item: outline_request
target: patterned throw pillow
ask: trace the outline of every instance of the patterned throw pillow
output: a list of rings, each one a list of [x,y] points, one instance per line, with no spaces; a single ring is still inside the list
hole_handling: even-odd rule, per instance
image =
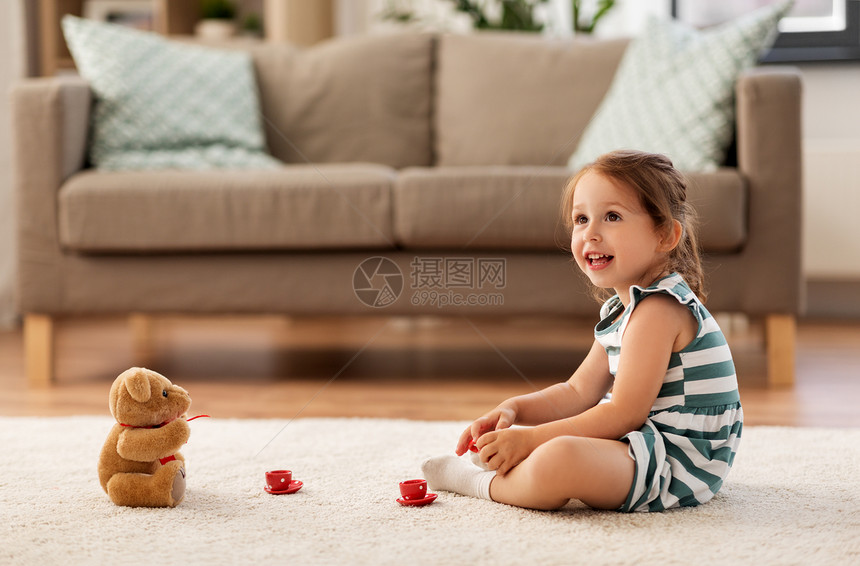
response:
[[[261,127],[258,95],[251,57],[246,53],[218,50],[168,41],[156,34],[139,31],[120,26],[67,16],[62,19],[63,31],[80,74],[89,81],[94,94],[89,155],[91,163],[97,168],[114,170],[168,168],[189,169],[230,168],[272,168],[281,163],[266,153],[264,135]]]
[[[668,155],[678,169],[693,172],[710,172],[724,162],[733,135],[734,113],[734,84],[739,73],[755,64],[762,50],[769,46],[775,37],[778,22],[792,6],[790,1],[774,4],[753,12],[739,19],[701,32],[677,22],[653,19],[644,34],[631,42],[607,94],[584,132],[580,143],[568,163],[570,168],[577,170],[606,152],[618,149],[634,149]]]

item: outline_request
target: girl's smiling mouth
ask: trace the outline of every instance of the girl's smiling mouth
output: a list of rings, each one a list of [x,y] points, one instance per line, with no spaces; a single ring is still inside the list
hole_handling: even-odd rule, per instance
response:
[[[586,262],[590,268],[595,270],[605,268],[615,257],[610,255],[605,254],[595,253],[589,253],[585,255]]]

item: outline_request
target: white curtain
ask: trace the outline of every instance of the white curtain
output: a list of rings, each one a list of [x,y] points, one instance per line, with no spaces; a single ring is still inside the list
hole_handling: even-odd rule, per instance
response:
[[[12,326],[16,320],[14,289],[15,273],[15,226],[14,203],[12,187],[11,158],[12,141],[11,136],[10,111],[8,92],[13,83],[24,75],[24,19],[21,1],[1,1],[0,6],[0,93],[4,94],[0,100],[0,327]]]

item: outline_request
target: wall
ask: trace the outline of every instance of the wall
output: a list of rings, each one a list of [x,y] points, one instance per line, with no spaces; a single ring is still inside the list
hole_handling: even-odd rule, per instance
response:
[[[803,112],[804,196],[803,248],[806,276],[812,280],[860,281],[860,177],[860,62],[833,64],[806,64],[801,66],[804,90]]]

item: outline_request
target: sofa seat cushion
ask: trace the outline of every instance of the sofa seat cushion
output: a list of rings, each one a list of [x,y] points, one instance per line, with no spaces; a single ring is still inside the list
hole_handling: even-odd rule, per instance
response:
[[[477,166],[465,167],[412,168],[401,172],[394,188],[394,230],[398,244],[407,248],[530,249],[553,250],[566,242],[560,221],[560,201],[563,188],[571,172],[564,167],[547,167]]]
[[[407,249],[431,249],[458,248],[500,250],[554,250],[569,248],[568,237],[560,215],[562,192],[572,172],[564,167],[528,167],[489,166],[471,167],[410,168],[401,172],[394,187],[394,233],[398,245]],[[746,184],[737,170],[725,168],[711,174],[689,175],[689,197],[700,217],[700,240],[705,252],[725,252],[740,249],[746,240]]]
[[[81,252],[135,252],[148,253],[198,251],[268,250],[308,250],[356,248],[389,248],[393,246],[391,223],[391,188],[395,172],[385,166],[366,164],[343,164],[339,165],[293,165],[270,171],[225,171],[82,172],[69,179],[59,190],[59,214],[60,242],[65,248]]]

